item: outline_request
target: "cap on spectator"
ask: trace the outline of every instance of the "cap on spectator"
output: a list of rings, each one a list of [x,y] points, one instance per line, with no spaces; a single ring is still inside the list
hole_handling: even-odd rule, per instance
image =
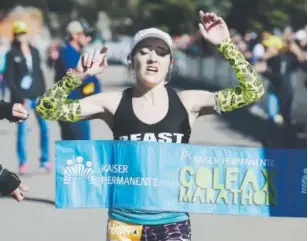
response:
[[[265,52],[264,46],[260,43],[259,43],[255,45],[253,49],[253,54],[256,58],[260,59],[264,56]]]
[[[73,21],[69,23],[67,27],[67,32],[71,34],[77,33],[81,33],[84,32],[84,29],[82,25],[79,21]]]
[[[281,36],[282,35],[282,31],[278,28],[276,26],[273,30],[273,34],[277,36]]]
[[[282,39],[277,36],[271,35],[266,39],[262,41],[262,44],[266,47],[274,47],[278,49],[279,51],[284,45]]]
[[[304,30],[300,30],[296,32],[295,36],[297,40],[302,41],[300,40],[305,40],[307,38],[306,31]]]
[[[17,21],[13,23],[13,31],[15,34],[26,33],[29,31],[29,30],[25,22],[21,21]]]
[[[148,29],[144,29],[137,32],[134,37],[133,40],[130,51],[130,55],[131,55],[135,47],[143,40],[147,38],[156,38],[160,39],[166,43],[170,50],[172,58],[173,56],[173,44],[171,36],[167,33],[159,29],[155,28],[146,28]]]
[[[287,32],[293,32],[293,31],[291,26],[286,26],[284,29],[285,34]]]

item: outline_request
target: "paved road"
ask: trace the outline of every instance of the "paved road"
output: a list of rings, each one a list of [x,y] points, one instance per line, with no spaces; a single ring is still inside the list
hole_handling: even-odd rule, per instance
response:
[[[45,175],[36,173],[39,156],[39,145],[38,140],[39,134],[33,115],[28,122],[30,130],[28,141],[29,159],[32,175],[23,178],[24,182],[30,186],[31,190],[28,194],[28,200],[19,204],[12,200],[6,198],[0,199],[0,241],[6,241],[105,241],[107,211],[101,209],[67,210],[56,210],[53,204],[54,196],[54,174]],[[247,217],[217,216],[209,215],[192,215],[192,241],[199,241],[284,241],[306,241],[306,219]],[[210,116],[199,119],[193,128],[191,143],[250,146],[260,146],[260,143],[230,129],[226,122],[215,116]],[[16,126],[5,121],[0,126],[0,139],[2,155],[1,162],[13,171],[17,171],[17,159],[15,153],[15,140]],[[106,124],[100,121],[92,121],[92,139],[111,139],[111,133]],[[57,123],[49,121],[51,154],[53,158],[54,141],[59,139],[59,129]],[[104,80],[110,83],[108,76],[114,75],[105,75]]]

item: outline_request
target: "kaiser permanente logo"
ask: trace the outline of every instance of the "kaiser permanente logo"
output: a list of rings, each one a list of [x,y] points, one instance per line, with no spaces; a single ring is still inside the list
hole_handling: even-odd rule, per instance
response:
[[[78,178],[78,182],[83,181],[90,185],[125,185],[148,186],[159,186],[159,179],[155,177],[129,176],[129,166],[125,164],[102,164],[100,170],[102,175],[95,175],[93,164],[93,162],[91,161],[84,162],[84,157],[78,156],[75,161],[70,159],[66,161],[66,166],[63,171],[64,177],[63,184],[68,185],[72,184]]]
[[[95,182],[95,177],[94,172],[92,166],[92,162],[88,160],[85,164],[83,158],[84,157],[78,156],[75,161],[73,160],[67,160],[66,162],[67,166],[64,169],[64,184],[71,184],[72,180],[77,177],[82,178],[83,178],[90,184],[94,184]]]

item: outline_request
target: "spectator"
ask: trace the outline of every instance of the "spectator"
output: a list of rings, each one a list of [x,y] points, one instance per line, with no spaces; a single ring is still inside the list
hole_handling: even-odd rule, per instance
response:
[[[5,96],[6,90],[6,85],[4,75],[6,63],[6,55],[8,50],[8,46],[7,45],[4,37],[0,37],[0,83],[1,95],[4,100]]]
[[[14,38],[10,49],[7,55],[7,61],[5,74],[8,86],[11,92],[11,101],[23,104],[26,109],[34,109],[36,105],[36,100],[45,92],[45,80],[40,66],[41,62],[39,53],[37,49],[29,44],[28,34],[28,29],[25,23],[21,21],[14,22],[13,28]],[[47,121],[36,115],[40,130],[40,145],[41,149],[40,168],[41,171],[49,171],[51,167],[51,163],[49,161],[49,141]],[[19,173],[24,174],[28,172],[27,163],[28,159],[26,150],[27,150],[26,144],[27,130],[27,122],[23,122],[18,125],[17,142],[17,151],[19,162]]]
[[[277,36],[274,36],[267,32],[262,33],[262,44],[264,48],[264,54],[261,58],[261,60],[258,64],[258,68],[265,63],[265,67],[262,72],[264,76],[268,78],[270,84],[268,91],[268,105],[269,111],[268,134],[266,139],[263,144],[267,147],[280,147],[289,148],[294,146],[296,137],[292,123],[292,117],[291,115],[293,99],[293,92],[292,85],[290,81],[290,65],[292,60],[290,57],[288,47],[288,40],[292,39],[292,32],[288,27],[284,34],[285,38],[284,40]],[[278,138],[276,125],[278,124],[283,126],[283,139]],[[282,143],[278,143],[278,140],[282,140]]]
[[[56,66],[54,66],[59,57],[60,43],[57,41],[52,41],[52,43],[50,45],[48,49],[47,58],[47,65],[49,68],[53,68]]]
[[[83,24],[79,21],[73,21],[68,24],[67,29],[69,39],[65,46],[60,49],[60,54],[55,64],[55,82],[61,79],[66,74],[67,70],[71,68],[75,68],[81,55],[83,48],[89,44],[92,38],[86,34],[91,31]],[[87,120],[75,123],[70,123],[59,121],[59,123],[61,130],[61,136],[63,140],[90,140],[90,122]],[[96,77],[92,76],[93,77],[88,77],[83,81],[83,85],[71,92],[69,99],[80,99],[100,92],[100,86],[99,81]]]
[[[24,196],[23,192],[27,191],[28,187],[22,183],[17,175],[4,168],[0,164],[0,195],[5,196],[10,195],[19,202],[23,200]],[[27,110],[19,103],[8,103],[1,100],[0,103],[0,120],[4,119],[8,119],[9,121],[14,122],[20,123],[27,119],[29,115]]]

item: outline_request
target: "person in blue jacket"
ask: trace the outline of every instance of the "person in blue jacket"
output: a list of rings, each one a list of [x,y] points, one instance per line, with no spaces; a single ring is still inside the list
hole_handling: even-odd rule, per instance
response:
[[[8,49],[8,48],[5,44],[4,37],[1,37],[0,35],[0,86],[1,94],[2,98],[5,98],[6,90],[6,85],[4,77],[5,68],[6,64],[6,56]]]
[[[83,48],[89,44],[91,40],[89,34],[91,30],[84,22],[78,21],[72,21],[67,25],[68,40],[62,48],[61,46],[59,53],[59,57],[56,61],[54,66],[55,68],[55,82],[63,77],[69,69],[76,68],[79,59],[82,53]],[[90,122],[87,120],[75,123],[70,123],[59,121],[59,123],[61,130],[61,136],[62,140],[87,140],[91,139],[90,130]],[[78,88],[71,92],[69,97],[72,99],[80,99],[100,92],[100,85],[99,81],[95,76],[91,76],[84,79],[83,84]]]

